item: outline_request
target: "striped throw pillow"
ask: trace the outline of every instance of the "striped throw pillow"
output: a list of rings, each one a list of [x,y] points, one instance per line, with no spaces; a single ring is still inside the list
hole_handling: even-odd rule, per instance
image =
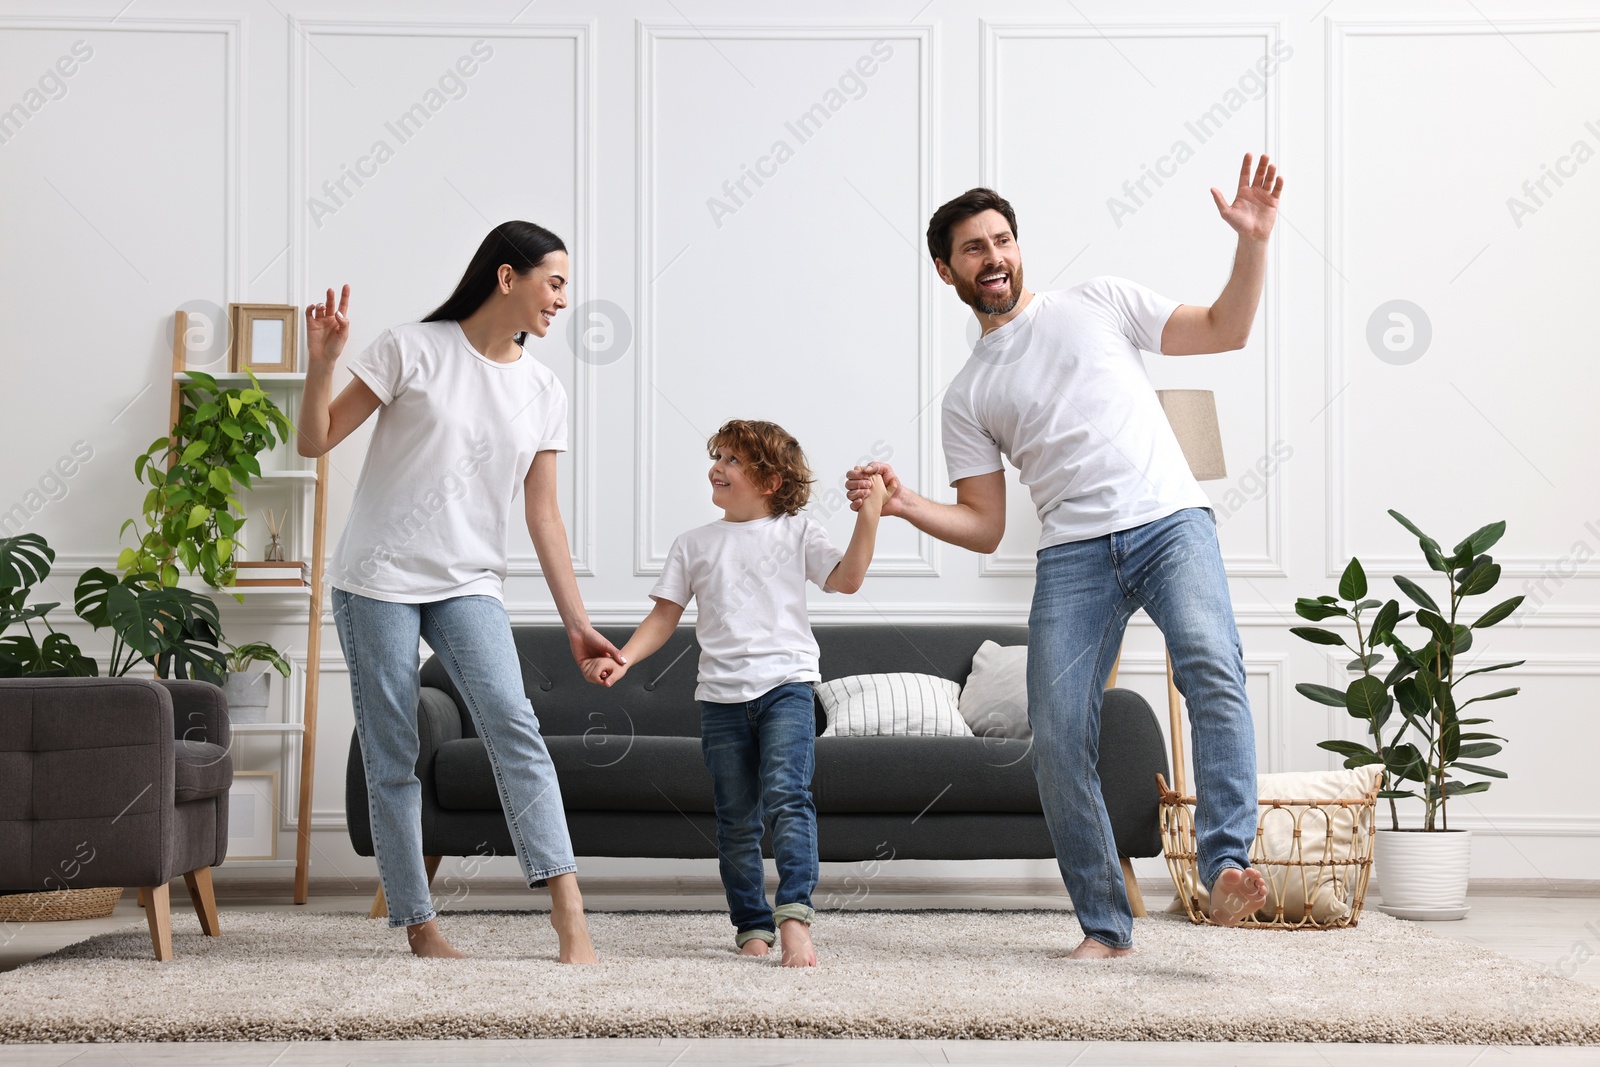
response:
[[[948,679],[917,673],[855,675],[818,683],[816,689],[827,719],[827,726],[821,736],[974,736],[958,710],[959,686]]]

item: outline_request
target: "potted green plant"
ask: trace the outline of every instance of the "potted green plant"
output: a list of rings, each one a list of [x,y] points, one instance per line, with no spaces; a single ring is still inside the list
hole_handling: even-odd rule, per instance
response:
[[[1448,804],[1451,797],[1482,792],[1507,774],[1477,761],[1499,754],[1504,738],[1478,729],[1491,720],[1461,715],[1469,705],[1516,695],[1518,686],[1469,696],[1457,690],[1468,678],[1522,665],[1523,660],[1473,667],[1461,660],[1473,648],[1474,634],[1505,620],[1522,604],[1522,595],[1506,599],[1466,622],[1468,599],[1490,592],[1500,580],[1501,567],[1486,553],[1506,532],[1503,520],[1483,527],[1458,543],[1447,557],[1438,543],[1397,511],[1388,513],[1416,537],[1429,569],[1443,576],[1446,596],[1439,602],[1416,582],[1399,574],[1393,580],[1415,609],[1401,611],[1398,600],[1369,599],[1367,577],[1358,559],[1352,558],[1341,577],[1337,596],[1297,599],[1295,613],[1313,623],[1339,617],[1352,623],[1356,641],[1321,627],[1292,627],[1291,633],[1316,645],[1345,648],[1356,657],[1346,667],[1356,677],[1343,689],[1309,683],[1296,685],[1297,692],[1318,703],[1341,708],[1365,725],[1369,742],[1329,739],[1318,746],[1344,756],[1346,768],[1377,764],[1385,770],[1382,797],[1389,801],[1391,827],[1379,831],[1375,850],[1385,911],[1411,918],[1460,918],[1466,914],[1465,898],[1470,861],[1470,831],[1449,829]],[[1422,802],[1422,826],[1402,829],[1396,802],[1405,798]],[[1399,632],[1400,625],[1409,621],[1420,644],[1414,648]],[[1382,648],[1394,653],[1394,664],[1381,675],[1374,671],[1386,658]]]
[[[230,721],[237,724],[265,722],[269,693],[270,674],[265,669],[247,673],[248,665],[254,662],[265,663],[287,679],[290,674],[290,665],[283,655],[267,643],[258,641],[240,646],[224,643],[228,651],[226,658],[227,674],[224,688]]]
[[[110,628],[114,634],[108,676],[122,676],[140,663],[150,663],[158,677],[203,680],[221,686],[225,681],[226,659],[219,645],[221,639],[218,609],[208,596],[190,589],[164,586],[156,573],[138,572],[120,577],[98,567],[85,570],[75,588],[75,609],[79,617],[97,629]]]
[[[93,677],[97,674],[97,664],[91,657],[85,656],[69,636],[53,629],[46,617],[60,602],[25,604],[34,586],[48,579],[56,554],[43,536],[36,533],[24,533],[13,537],[0,538],[0,636],[0,677],[44,676],[48,675]],[[31,628],[35,620],[47,630],[41,641]],[[6,635],[5,631],[20,622],[26,632]]]
[[[210,375],[193,371],[181,386],[180,415],[170,434],[158,438],[134,462],[135,477],[151,486],[142,504],[146,529],[139,534],[137,519],[126,520],[119,534],[133,526],[140,539],[137,547],[122,549],[116,566],[126,574],[151,573],[165,586],[177,585],[179,563],[190,573],[199,572],[210,586],[220,589],[232,584],[237,573],[232,560],[238,532],[246,521],[235,487],[251,488],[251,479],[262,474],[257,455],[288,439],[294,426],[252,376],[249,389],[224,388]]]

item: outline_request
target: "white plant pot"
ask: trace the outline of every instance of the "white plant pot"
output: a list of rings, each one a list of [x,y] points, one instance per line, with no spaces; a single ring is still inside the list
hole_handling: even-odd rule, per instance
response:
[[[266,722],[269,698],[270,680],[269,672],[263,670],[254,672],[228,672],[223,688],[227,703],[230,722],[236,724],[256,724]]]
[[[1374,851],[1374,868],[1381,885],[1382,911],[1402,918],[1422,920],[1446,920],[1463,918],[1470,909],[1466,902],[1470,865],[1471,831],[1445,831],[1441,832],[1377,830]]]

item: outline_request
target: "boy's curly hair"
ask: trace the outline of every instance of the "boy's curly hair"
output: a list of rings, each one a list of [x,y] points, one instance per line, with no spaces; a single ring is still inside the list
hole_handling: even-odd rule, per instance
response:
[[[774,474],[781,478],[779,488],[767,499],[771,514],[796,514],[808,503],[814,478],[805,456],[797,440],[779,425],[765,421],[734,419],[726,422],[707,440],[708,454],[714,459],[719,450],[726,450],[739,456],[752,483],[763,487]]]

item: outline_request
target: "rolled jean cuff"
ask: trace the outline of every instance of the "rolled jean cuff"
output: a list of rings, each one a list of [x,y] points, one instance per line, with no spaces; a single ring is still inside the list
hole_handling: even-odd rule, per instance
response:
[[[431,921],[437,917],[437,912],[430,908],[424,916],[409,918],[397,918],[392,915],[388,917],[387,924],[390,929],[413,926]]]
[[[552,878],[575,872],[577,868],[575,863],[559,867],[533,871],[528,880],[529,888],[536,888],[535,883],[545,882]]]
[[[775,925],[791,918],[810,925],[813,921],[815,913],[812,907],[796,903],[792,903],[777,906],[773,912]]]
[[[762,929],[752,929],[739,932],[736,936],[736,946],[741,948],[750,941],[759,939],[770,946],[776,943],[776,936],[773,931]]]

